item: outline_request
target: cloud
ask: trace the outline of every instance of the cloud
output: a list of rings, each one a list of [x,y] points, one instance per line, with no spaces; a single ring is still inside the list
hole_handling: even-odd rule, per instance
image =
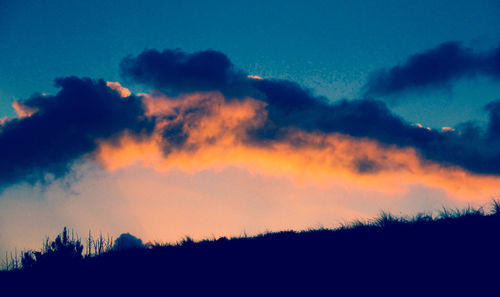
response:
[[[485,110],[489,113],[490,120],[488,124],[488,133],[489,139],[495,142],[496,142],[500,141],[500,100],[496,100],[491,102],[485,106]]]
[[[16,113],[17,117],[21,119],[22,118],[28,117],[30,116],[38,110],[35,108],[30,107],[18,101],[14,100],[12,104],[12,106]]]
[[[388,69],[381,70],[373,74],[365,86],[367,96],[380,96],[398,94],[403,92],[421,89],[426,89],[445,88],[450,86],[454,81],[462,78],[473,77],[480,75],[500,79],[500,47],[489,51],[481,52],[475,52],[472,48],[464,47],[461,42],[451,41],[442,44],[430,50],[411,56],[403,63]]]
[[[443,166],[459,166],[469,171],[481,174],[500,174],[500,170],[497,165],[500,159],[500,149],[498,141],[500,137],[500,109],[496,103],[491,103],[486,107],[490,114],[489,127],[488,131],[484,131],[470,123],[465,123],[455,131],[448,130],[440,132],[411,125],[392,113],[383,102],[371,99],[345,100],[329,103],[323,98],[319,98],[292,82],[271,80],[261,80],[253,82],[254,86],[263,93],[262,99],[266,104],[267,120],[255,129],[249,131],[255,141],[264,141],[268,139],[287,138],[286,132],[289,127],[297,128],[310,132],[339,133],[360,138],[368,138],[386,145],[394,145],[401,148],[409,147],[415,149],[422,159],[439,163]]]
[[[257,75],[247,75],[248,78],[252,79],[256,79],[260,80],[263,79],[263,78]]]
[[[470,123],[462,125],[463,131],[434,131],[413,126],[391,113],[383,102],[371,99],[347,100],[339,101],[332,104],[325,99],[317,96],[293,82],[284,80],[260,79],[247,80],[244,76],[234,76],[232,80],[225,78],[209,84],[207,78],[188,76],[184,84],[193,87],[203,83],[210,86],[210,90],[218,90],[230,101],[235,99],[229,96],[226,90],[245,85],[244,89],[236,94],[240,97],[251,97],[265,104],[261,111],[259,125],[255,125],[240,134],[249,144],[264,145],[272,141],[290,139],[290,128],[300,129],[309,132],[338,133],[359,138],[368,138],[385,145],[394,145],[400,148],[412,148],[423,160],[435,162],[445,166],[458,166],[473,172],[483,174],[500,174],[496,161],[499,157],[498,150],[491,150],[492,138]],[[406,65],[395,68],[390,73],[402,74],[402,86],[406,86],[410,81],[417,80],[416,85],[440,84],[456,76],[457,71],[460,75],[473,75],[475,70],[494,75],[496,68],[488,63],[496,59],[497,53],[474,54],[471,50],[463,48],[460,43],[445,43],[438,48],[412,58]],[[169,124],[163,135],[172,140],[167,143],[183,146],[190,135],[178,121],[175,125]],[[145,52],[135,59],[136,66],[143,70],[144,77],[153,77],[158,73],[154,69],[147,73],[148,67],[140,67],[144,55],[149,56],[146,66],[150,64],[157,65],[163,64],[164,57],[156,52],[158,61],[154,63],[154,55],[145,55],[151,52]],[[228,58],[219,58],[213,60],[211,65],[216,69],[235,70]],[[208,110],[200,105],[189,109],[190,114],[182,119],[200,119],[199,114],[205,114]],[[150,86],[157,88],[169,87],[182,77],[169,80],[155,81]],[[359,168],[378,168],[365,160],[358,160]],[[433,70],[434,76],[427,76],[425,64],[430,67],[437,63],[438,70]],[[196,54],[187,54],[176,51],[181,61]],[[196,63],[188,59],[194,69],[203,66],[201,62]],[[163,69],[162,73],[178,73],[176,65],[173,70]],[[490,122],[490,127],[498,120],[492,116]],[[220,65],[214,66],[218,60]],[[145,83],[144,79],[137,82]],[[160,74],[160,78],[167,77]]]
[[[230,60],[222,53],[212,50],[202,51],[188,54],[178,49],[172,50],[165,50],[162,52],[153,49],[146,50],[136,57],[130,56],[124,58],[120,64],[120,71],[123,77],[133,82],[148,85],[160,89],[167,90],[173,92],[184,92],[210,90],[219,90],[224,89],[229,85],[241,80],[247,79],[245,75],[235,70]]]
[[[22,181],[27,181],[33,183],[45,180],[47,176],[59,177],[67,173],[71,164],[83,156],[94,151],[97,145],[97,140],[103,138],[110,139],[125,130],[136,135],[148,130],[148,123],[140,118],[143,113],[142,104],[138,97],[121,98],[117,92],[107,87],[105,82],[101,80],[96,81],[86,78],[70,77],[56,80],[56,85],[62,89],[54,96],[35,95],[28,99],[16,104],[19,117],[8,121],[3,125],[0,134],[0,186],[4,186]]]
[[[7,121],[0,129],[0,154],[5,163],[0,183],[5,185],[25,180],[30,182],[43,181],[47,173],[56,177],[64,175],[72,163],[85,157],[98,161],[110,170],[138,164],[160,170],[167,170],[178,167],[187,171],[224,168],[234,166],[275,176],[284,176],[323,185],[334,179],[360,183],[367,187],[385,190],[400,189],[415,183],[423,183],[465,196],[478,192],[489,194],[495,191],[496,176],[500,174],[500,127],[499,104],[493,101],[486,108],[490,115],[489,127],[485,132],[471,123],[441,131],[425,129],[410,124],[392,113],[383,102],[373,99],[341,100],[332,103],[295,83],[287,80],[253,79],[234,67],[227,57],[220,52],[210,51],[188,54],[178,50],[155,51],[149,49],[136,57],[126,57],[121,64],[121,69],[126,78],[150,87],[150,93],[139,95],[131,95],[120,84],[72,77],[56,81],[62,90],[54,96],[35,96],[21,102],[24,107],[36,110],[31,116]]]
[[[119,82],[106,82],[107,86],[114,90],[118,92],[121,97],[127,97],[131,95],[131,94],[130,90],[124,87],[123,88]]]
[[[6,116],[1,118],[0,119],[0,128],[7,122],[11,119],[10,118]]]
[[[157,125],[150,137],[138,140],[125,134],[118,142],[101,141],[96,157],[106,168],[112,171],[137,165],[163,172],[178,168],[188,172],[198,172],[208,169],[219,171],[233,166],[272,177],[286,177],[303,184],[312,184],[322,187],[337,184],[351,185],[355,184],[366,189],[392,195],[403,192],[412,184],[424,184],[429,187],[445,189],[450,194],[464,198],[490,198],[497,190],[498,177],[477,175],[457,166],[444,166],[437,162],[426,161],[416,147],[408,146],[388,145],[369,137],[356,137],[343,133],[334,132],[308,131],[291,126],[281,128],[279,137],[260,137],[248,132],[265,125],[269,120],[266,109],[267,104],[257,99],[249,97],[239,100],[228,100],[219,92],[204,92],[183,95],[179,97],[144,97],[146,112],[157,119]],[[178,141],[174,135],[181,135],[182,141]],[[425,129],[414,128],[426,133],[431,132]]]

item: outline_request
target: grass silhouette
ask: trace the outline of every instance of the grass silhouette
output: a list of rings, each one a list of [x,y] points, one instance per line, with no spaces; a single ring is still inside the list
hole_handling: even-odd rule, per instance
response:
[[[483,208],[443,209],[435,218],[429,214],[420,214],[413,217],[396,217],[383,211],[379,217],[368,221],[357,221],[332,229],[322,228],[298,231],[269,232],[250,237],[217,238],[195,241],[187,236],[176,244],[150,244],[122,250],[110,249],[102,253],[72,261],[66,252],[52,252],[59,257],[51,266],[48,255],[42,265],[30,264],[16,271],[0,272],[0,281],[11,283],[35,282],[37,288],[50,287],[62,283],[69,286],[96,288],[104,295],[131,295],[134,290],[143,294],[167,295],[177,293],[184,295],[242,295],[277,296],[301,294],[306,296],[327,295],[424,295],[464,295],[499,294],[500,270],[500,203],[494,200],[491,211],[485,212]],[[54,250],[66,250],[69,240],[64,246],[64,238],[58,237],[63,246]],[[70,253],[81,253],[81,248],[73,245]],[[35,263],[45,258],[34,257]],[[60,265],[63,258],[67,265]]]

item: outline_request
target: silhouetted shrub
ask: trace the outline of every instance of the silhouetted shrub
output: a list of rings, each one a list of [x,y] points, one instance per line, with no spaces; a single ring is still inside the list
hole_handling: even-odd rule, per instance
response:
[[[62,266],[76,264],[74,263],[82,260],[82,256],[83,246],[78,238],[75,239],[72,232],[70,239],[69,233],[66,227],[64,227],[63,231],[57,236],[55,240],[49,243],[49,239],[47,238],[41,251],[28,251],[23,254],[21,261],[22,266],[24,269],[29,268],[39,267],[41,266],[55,268]]]
[[[142,240],[128,233],[123,233],[116,239],[113,248],[113,250],[118,251],[122,251],[131,249],[135,249],[144,248],[144,243],[143,245]]]

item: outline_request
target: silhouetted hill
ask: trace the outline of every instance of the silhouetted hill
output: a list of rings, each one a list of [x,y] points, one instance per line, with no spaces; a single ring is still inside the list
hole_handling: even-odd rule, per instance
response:
[[[55,265],[35,265],[29,269],[0,273],[2,287],[17,288],[18,295],[34,290],[38,292],[50,292],[49,296],[66,295],[127,296],[152,294],[156,296],[185,295],[230,296],[293,296],[297,295],[310,296],[394,295],[401,296],[423,295],[430,296],[470,295],[477,296],[487,295],[500,296],[500,208],[498,203],[492,213],[484,214],[481,210],[443,211],[438,218],[420,215],[410,219],[398,218],[384,213],[378,218],[367,223],[357,222],[334,230],[320,229],[297,232],[289,231],[262,234],[254,237],[224,238],[194,242],[188,238],[176,245],[158,245],[121,251],[114,251],[68,264],[62,263]]]

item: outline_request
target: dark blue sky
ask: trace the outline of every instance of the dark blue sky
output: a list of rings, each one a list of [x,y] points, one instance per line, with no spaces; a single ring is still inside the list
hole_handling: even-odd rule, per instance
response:
[[[391,0],[369,2],[365,1],[164,1],[155,0],[137,1],[67,1],[1,1],[0,9],[0,115],[14,115],[10,106],[12,99],[24,99],[36,92],[55,93],[54,78],[72,75],[100,78],[110,81],[120,81],[117,67],[124,56],[139,53],[145,48],[180,48],[188,52],[209,49],[219,50],[227,54],[236,66],[250,73],[265,77],[291,79],[333,100],[357,97],[369,74],[378,69],[395,65],[409,56],[450,40],[458,40],[475,49],[487,49],[500,44],[500,4],[495,0],[472,1],[442,0],[403,1]],[[494,99],[498,99],[500,88],[498,82],[481,79],[461,81],[448,90],[404,95],[409,98],[392,109],[407,120],[435,127],[451,126],[469,119],[482,120],[485,116],[481,106]]]

